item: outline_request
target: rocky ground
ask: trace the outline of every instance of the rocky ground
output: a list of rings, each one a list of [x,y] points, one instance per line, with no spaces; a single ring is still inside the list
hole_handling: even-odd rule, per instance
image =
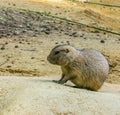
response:
[[[6,2],[2,0],[0,10],[0,75],[8,75],[31,76],[44,76],[49,75],[56,76],[60,76],[61,72],[59,67],[51,65],[47,62],[46,58],[50,51],[55,45],[62,44],[69,44],[74,46],[79,49],[86,48],[93,48],[98,50],[102,52],[107,58],[109,62],[110,66],[110,73],[107,82],[120,84],[120,36],[91,28],[85,26],[78,23],[80,22],[88,24],[90,26],[94,26],[113,31],[120,33],[118,24],[120,24],[119,19],[119,15],[117,18],[117,13],[119,14],[120,12],[114,8],[110,9],[105,7],[105,8],[95,6],[87,5],[79,3],[79,8],[76,3],[70,2],[64,2],[60,3],[47,1],[41,0],[43,1],[30,1],[22,0],[21,2],[15,1],[11,1],[7,0]],[[68,21],[71,20],[77,22],[77,23],[72,22]],[[108,16],[109,13],[111,17]],[[59,19],[64,18],[66,19]]]

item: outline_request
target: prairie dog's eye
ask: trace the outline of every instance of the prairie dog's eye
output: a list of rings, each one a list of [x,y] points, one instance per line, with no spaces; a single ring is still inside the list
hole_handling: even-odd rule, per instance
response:
[[[70,52],[67,48],[66,51],[66,53],[69,53]]]
[[[59,51],[55,51],[55,55],[59,54]]]

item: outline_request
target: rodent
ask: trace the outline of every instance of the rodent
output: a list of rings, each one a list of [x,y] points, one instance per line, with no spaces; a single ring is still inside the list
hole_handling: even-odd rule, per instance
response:
[[[52,64],[58,65],[61,66],[62,72],[62,76],[60,80],[55,82],[62,84],[66,83],[69,80],[76,85],[76,87],[88,89],[94,91],[96,91],[100,89],[100,88],[103,84],[108,76],[109,70],[109,65],[107,60],[103,55],[103,54],[96,50],[92,49],[83,49],[79,50],[69,45],[57,45],[57,46],[53,48],[47,58],[48,61]]]

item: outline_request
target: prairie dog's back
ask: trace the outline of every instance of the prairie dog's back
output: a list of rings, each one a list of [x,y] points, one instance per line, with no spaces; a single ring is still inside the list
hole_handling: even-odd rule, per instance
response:
[[[87,63],[90,65],[88,66],[94,67],[98,67],[96,68],[100,67],[99,68],[105,67],[103,68],[108,72],[109,71],[109,67],[107,59],[103,56],[104,55],[99,52],[99,51],[92,49],[82,49],[84,50],[79,50],[81,55],[85,58],[82,59]]]

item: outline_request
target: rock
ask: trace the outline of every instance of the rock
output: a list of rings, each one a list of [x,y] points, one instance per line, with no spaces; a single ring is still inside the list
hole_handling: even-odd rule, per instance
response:
[[[84,34],[83,34],[81,35],[80,36],[80,37],[84,37]]]
[[[31,57],[31,59],[35,59],[35,57]]]
[[[48,35],[50,34],[50,31],[44,30],[40,31],[43,32]]]
[[[1,50],[5,50],[5,46],[4,44],[1,48]]]
[[[21,40],[19,43],[22,44]]]
[[[16,45],[15,44],[15,48],[18,48],[20,46]]]
[[[70,41],[66,41],[67,44],[70,45]]]
[[[51,33],[48,31],[44,31],[46,32],[44,33],[49,35]]]
[[[105,43],[105,41],[103,40],[99,41],[102,43]]]
[[[17,30],[13,33],[15,35],[19,35],[21,32]]]
[[[72,34],[73,36],[77,34],[77,32],[73,32]]]
[[[11,68],[11,66],[9,65],[7,65],[7,68]]]
[[[106,92],[105,90],[97,92],[81,89],[71,87],[68,85],[62,85],[51,82],[53,78],[47,77],[32,77],[34,78],[28,77],[2,77],[1,75],[0,80],[0,114],[3,115],[14,115],[19,113],[22,115],[28,115],[26,114],[33,115],[39,115],[37,114],[44,115],[55,115],[59,114],[63,115],[67,114],[74,115],[86,115],[84,114],[91,115],[96,114],[96,115],[100,114],[105,115],[119,115],[120,113],[120,86],[118,86],[118,85],[114,88],[119,89],[119,92],[115,92],[113,93],[108,90]],[[106,86],[109,88],[109,86],[113,87],[115,86],[110,84]]]
[[[55,42],[55,44],[59,44],[59,42]]]
[[[9,44],[7,43],[9,42],[5,42],[5,45]]]

